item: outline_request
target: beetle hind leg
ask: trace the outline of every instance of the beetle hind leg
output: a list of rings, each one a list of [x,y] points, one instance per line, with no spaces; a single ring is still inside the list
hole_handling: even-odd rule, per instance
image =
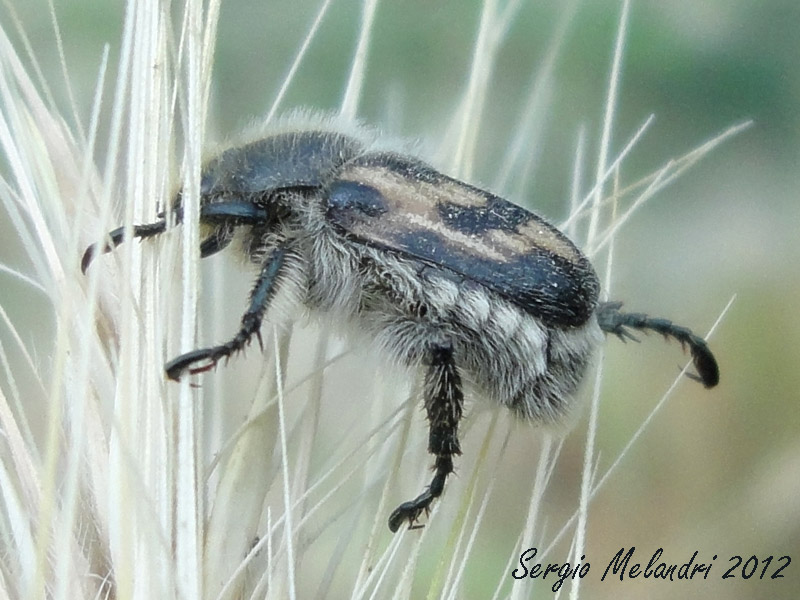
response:
[[[704,339],[693,333],[690,329],[679,326],[666,319],[660,318],[653,318],[641,313],[626,313],[620,311],[622,304],[618,302],[608,302],[600,305],[597,310],[598,323],[604,332],[616,335],[624,341],[628,339],[637,339],[626,329],[651,330],[677,340],[683,345],[688,345],[692,356],[693,363],[699,375],[689,374],[689,377],[701,382],[707,388],[716,386],[719,381],[719,370],[716,360]]]
[[[463,394],[461,380],[454,361],[452,346],[448,344],[431,348],[429,365],[424,384],[425,406],[429,423],[429,438],[428,451],[436,457],[434,467],[434,476],[426,490],[415,499],[402,504],[395,509],[389,518],[389,529],[395,533],[404,522],[408,522],[410,527],[414,527],[421,514],[429,511],[431,503],[442,494],[447,477],[453,472],[453,456],[461,454],[458,436],[458,427],[463,411]]]

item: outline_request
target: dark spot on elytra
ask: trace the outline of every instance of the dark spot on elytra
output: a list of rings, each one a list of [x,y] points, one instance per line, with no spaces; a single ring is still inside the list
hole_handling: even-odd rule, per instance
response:
[[[443,222],[451,228],[468,235],[481,235],[492,230],[497,230],[507,232],[516,232],[519,226],[525,224],[535,218],[531,213],[517,206],[484,193],[486,200],[486,204],[467,206],[449,202],[442,202],[437,205],[437,209]]]
[[[327,196],[328,214],[332,220],[346,222],[363,217],[377,218],[389,210],[385,197],[378,190],[373,187],[352,181],[336,181],[329,187]]]

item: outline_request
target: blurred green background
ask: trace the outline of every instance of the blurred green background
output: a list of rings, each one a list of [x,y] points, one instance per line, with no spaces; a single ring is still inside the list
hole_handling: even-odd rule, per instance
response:
[[[633,181],[734,124],[751,119],[755,124],[716,150],[634,216],[617,239],[612,295],[630,307],[706,331],[733,294],[738,297],[711,342],[721,364],[721,384],[710,392],[690,383],[683,384],[593,505],[587,543],[593,569],[586,582],[591,597],[674,597],[676,590],[696,597],[795,598],[800,584],[800,326],[797,302],[800,291],[800,168],[800,4],[793,0],[670,0],[633,1],[612,147],[617,151],[651,113],[657,119],[622,171],[623,182]],[[379,3],[360,116],[394,135],[437,145],[464,89],[482,8],[478,1],[411,1]],[[610,63],[621,3],[591,0],[579,3],[557,60],[543,134],[527,198],[514,198],[557,222],[565,216],[578,129],[586,126],[589,158],[597,154]],[[319,1],[224,1],[216,50],[209,135],[218,141],[233,137],[265,114],[317,11]],[[503,43],[481,127],[475,182],[491,183],[564,6],[558,2],[525,3]],[[609,341],[598,445],[601,468],[610,463],[675,376],[681,352],[652,336],[640,346]],[[707,556],[716,552],[718,577],[730,555],[790,555],[795,560],[781,581],[735,580],[670,584],[639,581],[598,583],[605,557],[634,544],[648,555],[659,546],[681,563],[696,549]],[[282,107],[302,106],[334,111],[339,107],[360,24],[360,2],[335,1]],[[87,122],[102,46],[110,44],[112,66],[118,58],[124,5],[120,2],[70,0],[55,5],[80,120]],[[14,6],[65,116],[69,111],[46,3],[33,0]],[[3,279],[0,302],[37,348],[47,348],[51,331],[38,314],[48,306],[17,283]],[[552,483],[549,493],[555,523],[575,506],[585,429],[578,425],[565,448],[558,474],[575,472]],[[530,486],[519,474],[533,469],[532,443],[517,431],[509,446],[502,500],[511,511]],[[483,564],[495,582],[520,533],[493,519],[494,536]],[[26,264],[7,218],[0,223],[0,262],[25,270]],[[484,593],[477,565],[473,585],[476,599]]]

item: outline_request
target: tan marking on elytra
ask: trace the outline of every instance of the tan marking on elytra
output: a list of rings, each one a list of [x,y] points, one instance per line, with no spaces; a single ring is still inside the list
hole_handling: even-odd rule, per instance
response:
[[[563,234],[532,213],[529,221],[516,225],[516,229],[493,229],[480,236],[465,234],[443,224],[437,206],[446,203],[467,207],[481,207],[487,204],[487,196],[457,181],[445,177],[435,184],[410,178],[387,167],[373,166],[354,166],[346,169],[339,175],[340,179],[370,186],[380,191],[390,208],[386,218],[392,223],[403,226],[410,231],[421,229],[434,232],[450,243],[492,260],[506,262],[519,255],[529,254],[539,248],[573,262],[580,260],[581,254]],[[376,230],[369,234],[374,239],[383,238]],[[391,244],[391,239],[380,240]]]
[[[370,186],[380,191],[390,208],[385,219],[409,231],[420,230],[431,231],[442,237],[444,241],[465,251],[494,261],[505,262],[511,257],[502,251],[502,247],[494,247],[486,244],[488,239],[463,233],[443,224],[437,207],[444,202],[452,202],[463,205],[470,201],[472,206],[484,205],[486,200],[462,186],[432,184],[427,182],[410,179],[388,168],[356,166],[348,169],[339,175],[340,180],[351,181]],[[388,243],[394,241],[373,230],[368,237]]]
[[[479,237],[462,233],[452,228],[442,224],[441,220],[431,221],[419,215],[411,213],[404,213],[403,220],[411,224],[420,226],[427,231],[433,231],[438,234],[448,242],[472,251],[471,253],[499,262],[507,262],[510,257],[497,251],[496,248],[485,244],[485,240]]]
[[[449,179],[445,179],[437,185],[425,184],[429,187],[435,187],[444,200],[452,204],[464,207],[479,207],[487,205],[487,197],[467,187],[456,180]]]
[[[519,227],[518,231],[521,236],[535,240],[537,244],[557,256],[563,257],[571,262],[576,262],[581,258],[581,254],[569,240],[560,232],[551,226],[545,223],[535,219]]]
[[[447,202],[463,206],[477,207],[486,205],[487,199],[483,196],[456,182],[445,179],[437,184],[411,179],[389,168],[377,166],[354,166],[346,169],[339,175],[339,179],[352,181],[373,187],[381,192],[392,206],[420,214],[437,211],[437,206],[441,203]]]
[[[497,246],[502,247],[516,254],[525,254],[530,253],[531,249],[530,241],[514,232],[498,229],[492,229],[483,234]]]

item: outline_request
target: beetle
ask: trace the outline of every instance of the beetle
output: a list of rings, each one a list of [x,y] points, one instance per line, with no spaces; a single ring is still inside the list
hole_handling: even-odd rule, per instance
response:
[[[545,424],[562,421],[574,404],[572,397],[605,333],[634,340],[631,330],[652,330],[688,346],[699,381],[709,388],[719,383],[718,365],[706,342],[686,328],[644,314],[622,312],[620,302],[601,302],[598,278],[589,260],[566,236],[540,216],[491,193],[444,174],[414,156],[377,148],[368,136],[319,126],[282,131],[227,150],[210,160],[202,169],[199,219],[204,232],[199,249],[203,258],[225,249],[240,232],[243,252],[259,269],[239,331],[226,343],[185,353],[164,365],[168,379],[205,372],[245,347],[259,332],[267,310],[282,293],[298,300],[311,312],[331,315],[365,332],[384,356],[405,366],[424,369],[423,398],[429,424],[428,450],[434,457],[434,473],[430,483],[419,496],[398,506],[388,519],[393,532],[406,522],[413,527],[443,491],[460,449],[458,430],[463,411],[465,388],[508,408],[523,419]],[[180,192],[156,223],[132,226],[132,238],[150,238],[165,232],[170,215],[179,224],[183,218]],[[86,249],[80,266],[84,273],[95,256],[108,252],[125,240],[126,230],[120,227]]]

